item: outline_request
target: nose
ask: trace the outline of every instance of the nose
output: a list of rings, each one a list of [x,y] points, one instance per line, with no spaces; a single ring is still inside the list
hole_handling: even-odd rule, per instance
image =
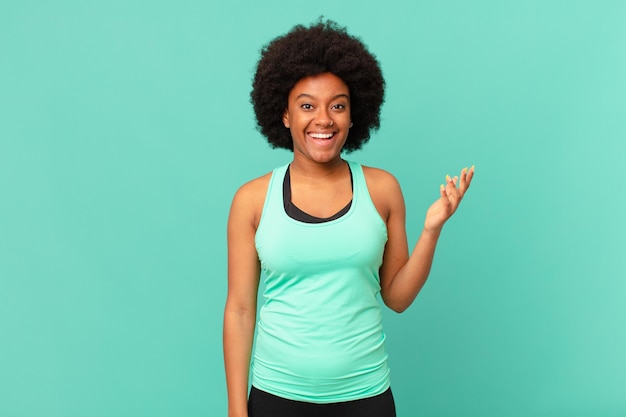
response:
[[[327,127],[332,126],[333,122],[328,110],[324,109],[325,108],[320,108],[317,115],[316,120],[316,124],[320,126]]]

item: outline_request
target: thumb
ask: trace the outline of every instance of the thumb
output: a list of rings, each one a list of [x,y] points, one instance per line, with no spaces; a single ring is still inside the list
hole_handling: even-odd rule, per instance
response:
[[[446,191],[446,187],[442,184],[440,186],[440,198],[445,206],[449,206],[451,203]]]

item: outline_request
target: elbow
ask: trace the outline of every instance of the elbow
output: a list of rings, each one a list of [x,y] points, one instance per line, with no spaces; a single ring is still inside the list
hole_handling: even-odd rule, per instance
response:
[[[406,305],[386,305],[393,311],[399,314],[404,312],[410,306]]]
[[[235,305],[231,306],[232,305],[227,304],[224,310],[224,315],[227,316],[242,318],[255,320],[256,315],[256,306]]]
[[[255,300],[250,301],[235,299],[237,298],[228,298],[224,310],[224,315],[225,319],[230,318],[238,320],[251,321],[255,322],[256,316],[257,308]]]
[[[386,306],[394,312],[399,314],[404,312],[409,307],[411,303],[405,303],[398,300],[394,301],[394,300],[385,299],[383,296],[383,300]]]

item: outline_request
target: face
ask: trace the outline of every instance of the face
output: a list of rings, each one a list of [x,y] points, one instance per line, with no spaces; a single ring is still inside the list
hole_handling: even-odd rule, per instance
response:
[[[318,75],[303,78],[291,90],[288,99],[288,107],[283,114],[283,122],[286,128],[290,128],[294,150],[294,161],[301,158],[320,163],[326,163],[340,160],[340,153],[346,141],[351,124],[350,115],[350,100],[348,87],[340,78],[330,73],[323,73]]]

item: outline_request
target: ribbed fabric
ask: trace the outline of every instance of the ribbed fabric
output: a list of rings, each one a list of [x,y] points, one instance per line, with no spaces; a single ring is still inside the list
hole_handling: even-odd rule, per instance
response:
[[[269,186],[261,219],[255,239],[266,287],[264,294],[265,302],[260,311],[252,370],[252,384],[259,389],[284,398],[319,403],[347,401],[369,397],[382,393],[389,387],[389,372],[384,344],[385,337],[381,320],[381,307],[376,295],[380,292],[379,270],[387,237],[386,225],[379,215],[370,197],[361,165],[349,161],[354,181],[352,206],[346,214],[335,220],[314,224],[297,221],[286,214],[283,206],[282,183],[287,165],[274,170]]]

